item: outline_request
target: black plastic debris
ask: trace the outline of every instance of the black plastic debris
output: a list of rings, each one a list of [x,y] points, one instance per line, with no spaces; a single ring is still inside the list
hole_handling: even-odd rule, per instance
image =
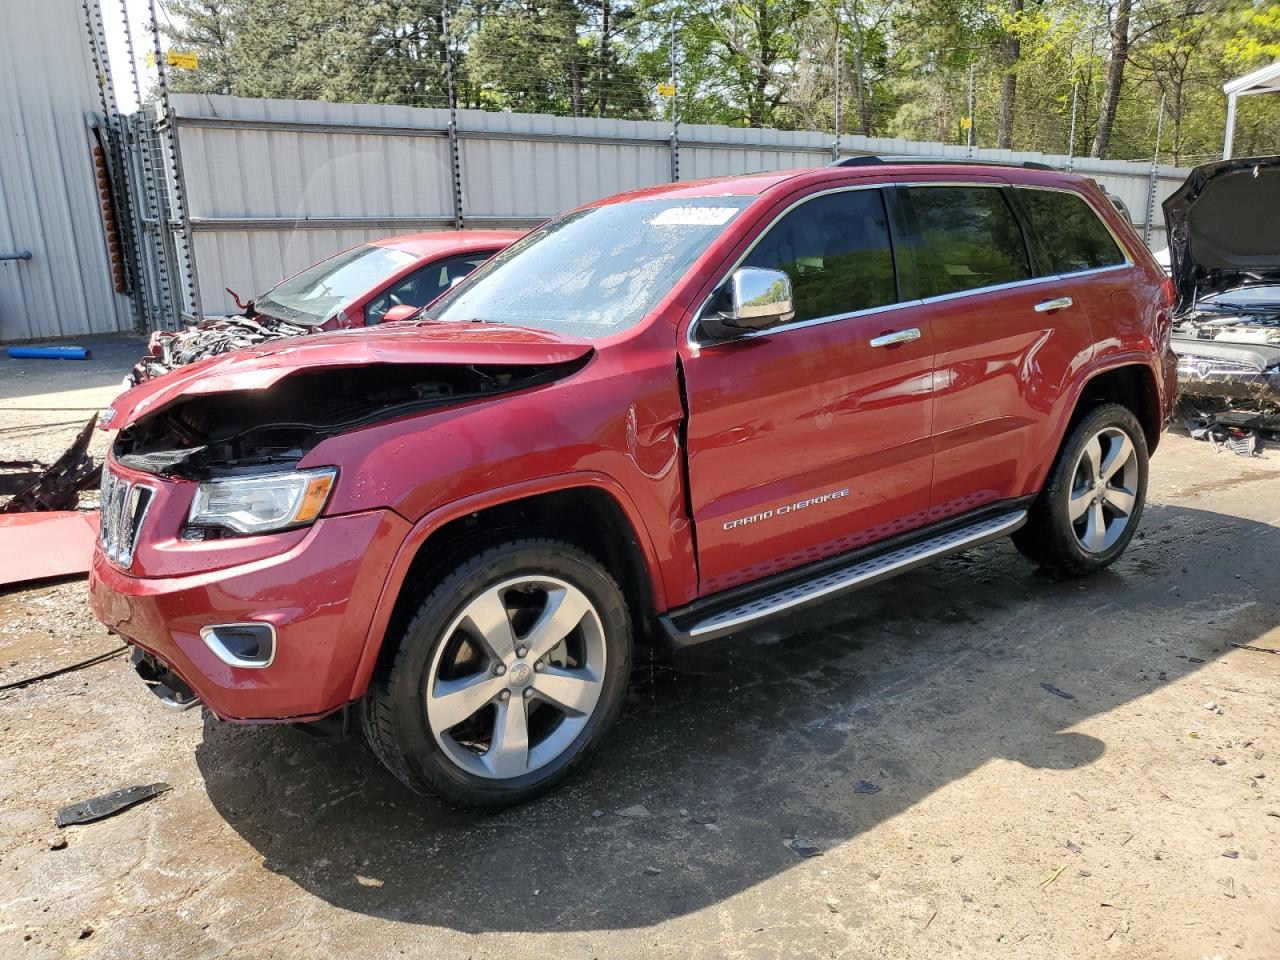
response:
[[[823,851],[820,847],[811,841],[798,838],[793,838],[786,843],[793,851],[802,857],[809,858],[821,855]]]
[[[879,793],[882,788],[876,784],[866,780],[860,780],[853,786],[853,793],[868,795]]]
[[[91,823],[114,815],[171,789],[169,784],[162,782],[120,789],[104,795],[64,807],[57,812],[54,825],[61,828],[75,824]]]
[[[1047,682],[1042,682],[1040,685],[1043,689],[1052,694],[1063,699],[1070,700],[1078,699],[1073,695],[1064,691],[1052,684]]]
[[[79,492],[96,487],[100,478],[100,466],[96,466],[88,450],[96,426],[97,416],[96,412],[80,431],[70,447],[50,466],[46,468],[0,508],[0,514],[13,514],[27,512],[72,510],[76,508]],[[19,461],[5,461],[11,465]]]

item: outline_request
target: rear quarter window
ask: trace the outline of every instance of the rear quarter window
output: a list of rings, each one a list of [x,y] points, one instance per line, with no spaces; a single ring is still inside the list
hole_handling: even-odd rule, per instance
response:
[[[1127,259],[1108,229],[1084,198],[1074,193],[1061,191],[1020,188],[1016,192],[1017,200],[1024,212],[1037,244],[1037,258],[1044,274],[1065,274],[1123,264]]]

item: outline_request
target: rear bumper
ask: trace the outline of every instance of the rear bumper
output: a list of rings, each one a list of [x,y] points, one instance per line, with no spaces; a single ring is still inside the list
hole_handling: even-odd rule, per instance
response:
[[[167,665],[223,720],[273,722],[315,719],[348,703],[374,614],[390,565],[410,526],[392,511],[379,510],[322,519],[279,555],[209,572],[173,577],[135,577],[117,568],[96,551],[89,579],[90,602],[97,619]],[[269,666],[248,668],[228,665],[201,639],[201,628],[220,624],[265,622],[274,627],[277,648]]]

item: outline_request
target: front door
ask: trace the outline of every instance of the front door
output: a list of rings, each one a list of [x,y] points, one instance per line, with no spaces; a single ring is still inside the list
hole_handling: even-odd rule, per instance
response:
[[[814,195],[794,206],[764,231],[741,265],[785,270],[793,280],[795,319],[772,329],[715,340],[697,322],[682,359],[689,403],[688,476],[703,595],[826,557],[922,525],[928,510],[932,462],[930,436],[933,340],[928,320],[918,303],[900,303],[893,242],[882,189],[854,188]],[[905,333],[905,342],[883,343],[886,334]],[[714,296],[706,312],[722,306]]]

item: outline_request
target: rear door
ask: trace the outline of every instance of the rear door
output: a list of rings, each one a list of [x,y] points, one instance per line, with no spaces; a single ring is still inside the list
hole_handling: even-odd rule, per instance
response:
[[[919,282],[929,311],[937,354],[933,427],[934,470],[929,520],[937,521],[1026,493],[1043,460],[1042,448],[1056,402],[1069,382],[1071,372],[1089,360],[1093,342],[1086,308],[1083,281],[1051,275],[1037,260],[1010,188],[996,183],[946,184],[910,184],[901,189],[911,219]]]
[[[922,524],[928,507],[931,475],[930,412],[933,351],[930,327],[917,302],[903,304],[895,273],[895,252],[883,189],[859,188],[823,192],[800,201],[765,230],[740,264],[785,270],[792,278],[796,316],[786,325],[718,341],[704,336],[695,322],[682,356],[688,400],[688,481],[695,526],[703,595],[832,555]],[[874,347],[872,340],[899,331],[916,331],[910,341]],[[703,314],[722,306],[714,296]]]

